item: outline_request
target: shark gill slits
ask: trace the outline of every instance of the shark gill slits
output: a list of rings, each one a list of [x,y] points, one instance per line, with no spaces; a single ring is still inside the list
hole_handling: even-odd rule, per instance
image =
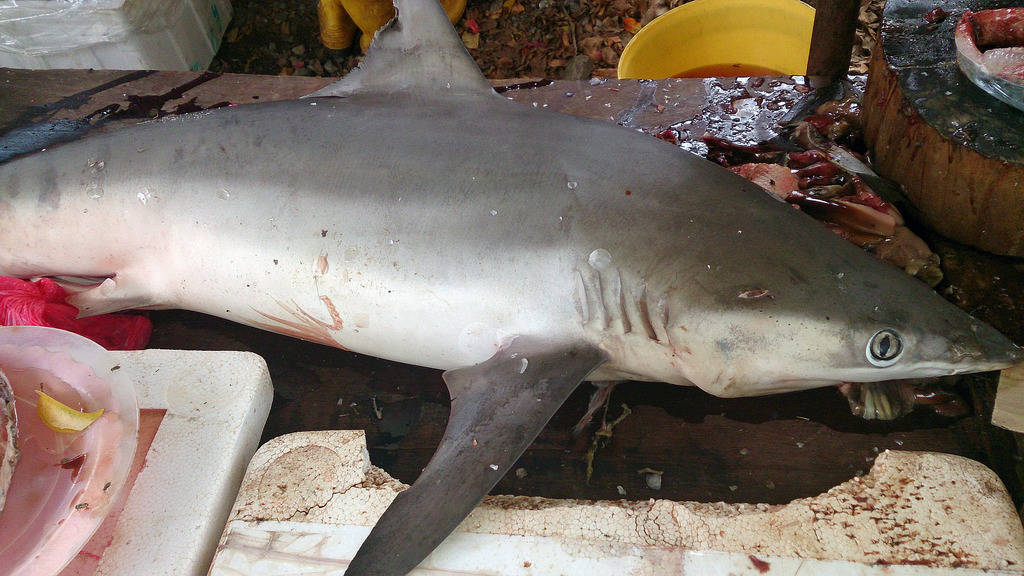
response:
[[[867,359],[874,365],[880,367],[887,367],[893,365],[900,357],[904,349],[903,341],[899,333],[891,329],[882,329],[875,333],[869,341],[866,350]]]

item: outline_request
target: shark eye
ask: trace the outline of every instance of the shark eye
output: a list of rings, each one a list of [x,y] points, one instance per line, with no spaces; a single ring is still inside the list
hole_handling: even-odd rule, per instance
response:
[[[866,350],[866,354],[869,361],[874,365],[880,367],[885,367],[893,365],[900,356],[903,351],[903,342],[899,334],[895,331],[891,329],[884,329],[877,332],[873,335],[868,343]]]

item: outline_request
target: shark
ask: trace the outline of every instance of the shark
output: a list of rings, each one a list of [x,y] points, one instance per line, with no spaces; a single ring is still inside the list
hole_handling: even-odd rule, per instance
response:
[[[361,66],[334,84],[298,100],[230,107],[150,121],[31,154],[0,165],[0,274],[22,278],[51,277],[74,291],[69,299],[85,316],[135,308],[192,310],[342,349],[443,370],[451,398],[451,418],[436,453],[416,481],[386,510],[346,569],[349,576],[407,574],[456,528],[521,455],[565,399],[582,381],[643,380],[695,386],[721,397],[761,395],[852,382],[874,382],[996,370],[1024,361],[1024,352],[997,331],[955,307],[922,283],[842,240],[812,219],[729,171],[658,139],[606,122],[553,113],[513,102],[493,92],[436,0],[396,0],[397,17],[377,34]]]

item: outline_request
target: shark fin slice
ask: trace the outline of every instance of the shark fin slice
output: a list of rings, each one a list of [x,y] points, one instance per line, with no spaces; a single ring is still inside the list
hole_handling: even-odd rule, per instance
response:
[[[68,303],[76,307],[79,311],[79,318],[87,317],[123,311],[131,309],[152,307],[154,303],[150,294],[137,291],[128,287],[126,283],[115,277],[109,277],[93,285],[85,287],[76,286],[66,278],[55,278],[56,281],[72,293],[67,299]]]
[[[518,337],[485,362],[470,367],[447,371],[443,374],[451,394],[451,417],[438,449],[415,483],[407,490],[399,494],[377,523],[349,565],[345,576],[402,576],[412,570],[462,522],[521,455],[569,395],[590,372],[607,360],[605,353],[593,345],[582,343],[556,343],[528,337]]]
[[[434,92],[455,95],[497,95],[469,53],[438,0],[394,0],[397,16],[377,32],[361,64],[342,79],[305,97],[344,96],[360,93],[388,93],[406,91]]]

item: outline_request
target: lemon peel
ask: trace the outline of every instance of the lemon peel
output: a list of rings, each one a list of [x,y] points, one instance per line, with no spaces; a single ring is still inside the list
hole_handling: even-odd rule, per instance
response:
[[[36,409],[37,414],[45,425],[52,430],[59,433],[70,433],[81,432],[99,418],[104,413],[103,409],[93,412],[82,412],[74,409],[37,390],[39,397]]]

